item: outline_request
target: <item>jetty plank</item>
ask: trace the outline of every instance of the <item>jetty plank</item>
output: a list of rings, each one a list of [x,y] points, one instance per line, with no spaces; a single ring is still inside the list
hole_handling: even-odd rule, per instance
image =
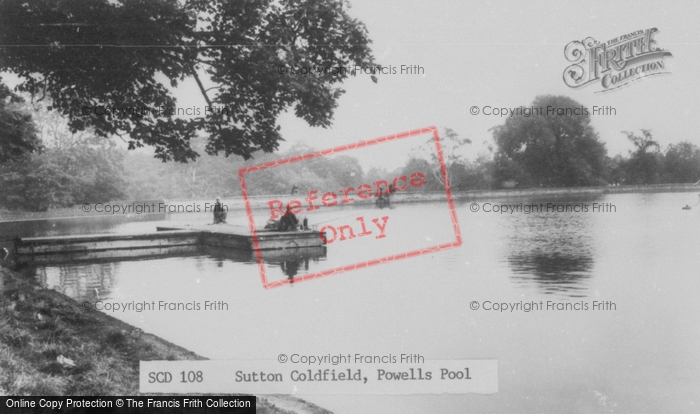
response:
[[[172,246],[195,245],[199,243],[199,232],[187,232],[173,231],[148,234],[105,234],[22,238],[16,241],[15,250],[17,254],[47,254],[72,252],[112,250]]]
[[[255,244],[248,228],[241,226],[226,225],[176,226],[158,226],[154,233],[124,234],[99,234],[21,238],[15,241],[14,252],[22,263],[51,263],[62,262],[119,259],[134,259],[190,253],[200,246],[217,247],[233,250],[237,258],[244,251],[245,259],[255,261]],[[308,230],[283,232],[262,229],[255,232],[258,241],[257,250],[267,252],[280,250],[288,253],[276,254],[266,254],[262,257],[284,260],[288,257],[308,253],[305,249],[318,250],[312,256],[325,256],[325,243],[318,230]]]
[[[201,244],[209,246],[221,246],[249,250],[255,250],[252,236],[248,227],[229,225],[205,225],[201,226],[158,226],[157,231],[197,231],[201,233]],[[283,232],[265,229],[256,229],[256,235],[258,242],[258,250],[290,249],[305,247],[325,246],[325,242],[320,236],[320,232],[316,230],[306,230]]]
[[[173,246],[149,248],[149,247],[142,248],[109,250],[89,251],[79,251],[48,254],[25,254],[19,255],[20,262],[24,264],[41,265],[53,265],[74,264],[83,262],[96,263],[102,263],[143,260],[177,256],[178,257],[197,255],[200,247],[197,245],[185,245],[183,246]]]

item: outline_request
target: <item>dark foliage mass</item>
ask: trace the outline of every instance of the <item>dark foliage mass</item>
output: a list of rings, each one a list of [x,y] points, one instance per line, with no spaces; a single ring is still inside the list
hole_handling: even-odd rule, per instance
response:
[[[27,103],[15,96],[0,107],[5,113],[0,119],[12,119],[20,141],[3,139],[5,157],[0,164],[0,208],[33,211],[120,199],[141,200],[164,199],[213,199],[217,196],[232,197],[242,195],[237,173],[240,168],[316,152],[315,148],[298,143],[285,152],[268,153],[257,151],[253,160],[239,156],[223,157],[206,154],[207,137],[194,137],[190,143],[192,150],[205,154],[187,163],[163,163],[146,153],[135,153],[120,149],[111,140],[97,136],[89,129],[81,133],[72,133],[61,116],[39,105]],[[559,119],[536,118],[528,119],[509,118],[502,126],[494,128],[495,148],[468,160],[470,140],[447,128],[440,132],[445,172],[454,192],[482,189],[631,184],[694,183],[700,179],[700,148],[689,142],[674,143],[663,151],[650,130],[623,133],[635,147],[627,156],[607,157],[588,120],[572,116],[563,116]],[[392,171],[376,166],[366,171],[351,153],[319,157],[245,174],[249,195],[289,194],[294,187],[301,197],[313,189],[321,193],[399,177],[421,172],[426,178],[426,185],[405,191],[443,191],[445,182],[432,138],[415,153],[408,155],[403,166]],[[578,106],[573,100],[558,97],[556,104]]]
[[[608,185],[638,185],[672,183],[693,183],[700,180],[700,148],[688,141],[670,145],[664,152],[649,130],[641,128],[641,134],[626,131],[622,132],[634,146],[628,157],[618,156],[609,159],[605,146],[591,125],[591,117],[581,110],[584,106],[567,96],[538,96],[530,106],[545,110],[529,116],[518,115],[507,118],[504,124],[493,128],[493,135],[497,148],[491,165],[493,176],[487,185],[495,188],[504,187],[562,187]],[[549,107],[557,110],[547,111]]]
[[[23,101],[19,101],[10,108],[18,122],[17,130],[26,132],[21,144],[11,147],[16,151],[0,161],[0,206],[9,209],[32,211],[43,211],[53,207],[64,207],[88,201],[95,202],[107,201],[125,196],[126,185],[123,166],[124,153],[116,149],[114,143],[89,133],[73,134],[66,128],[64,120],[54,112],[48,112],[41,106],[33,106]],[[0,146],[7,147],[14,142],[3,135],[0,139]],[[0,106],[0,115],[4,109]],[[28,148],[27,143],[33,144]]]
[[[572,99],[564,96],[539,96],[533,102],[532,107],[545,109],[545,113],[532,116],[518,115],[507,118],[505,124],[493,128],[493,136],[498,149],[496,156],[496,178],[504,181],[515,178],[524,186],[564,187],[594,185],[598,185],[604,182],[606,148],[591,125],[590,116],[580,111],[581,105]],[[559,113],[546,111],[547,107],[562,109]]]
[[[24,99],[14,94],[4,85],[0,78],[0,164],[15,159],[21,158],[28,154],[40,151],[42,146],[34,125],[31,112],[24,107]]]
[[[198,133],[207,134],[208,141],[204,149],[208,154],[235,154],[248,158],[257,151],[273,152],[282,138],[276,118],[289,107],[312,126],[329,127],[339,98],[344,91],[337,86],[351,75],[350,71],[326,71],[313,76],[292,76],[281,74],[279,68],[294,66],[328,68],[367,66],[373,63],[367,31],[363,24],[348,14],[349,5],[341,0],[294,0],[279,2],[268,0],[93,0],[51,0],[31,1],[8,0],[0,2],[0,53],[0,71],[12,72],[22,80],[17,90],[39,97],[50,96],[54,110],[67,117],[72,132],[91,130],[99,137],[124,136],[132,147],[152,146],[161,160],[193,161],[199,154],[192,148],[191,140]],[[195,79],[206,106],[225,110],[200,111],[200,116],[185,118],[174,116],[171,109],[178,106],[171,90],[186,79]]]

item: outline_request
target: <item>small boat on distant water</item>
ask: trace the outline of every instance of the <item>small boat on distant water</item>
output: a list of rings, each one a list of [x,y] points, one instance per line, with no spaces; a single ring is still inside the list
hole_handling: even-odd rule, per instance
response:
[[[691,206],[687,205],[681,209],[685,210],[689,210],[693,208]],[[696,203],[693,207],[695,207],[699,205],[700,205],[700,201],[699,199],[698,203]]]
[[[380,208],[390,207],[390,200],[388,196],[382,196],[384,195],[377,197],[377,199],[375,202],[376,206]]]

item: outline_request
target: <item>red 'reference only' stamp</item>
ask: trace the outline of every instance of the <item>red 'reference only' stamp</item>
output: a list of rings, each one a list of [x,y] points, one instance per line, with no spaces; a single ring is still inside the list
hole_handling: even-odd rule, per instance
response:
[[[239,177],[254,248],[263,287],[267,289],[291,283],[296,283],[421,255],[460,246],[462,240],[437,127],[432,126],[296,156],[243,168],[239,170]],[[283,219],[289,211],[295,215],[302,213],[307,215],[331,208],[353,207],[364,201],[375,198],[377,203],[393,194],[426,186],[426,174],[421,171],[414,171],[375,181],[333,190],[310,189],[299,194],[292,194],[287,201],[273,195],[265,203],[265,208],[253,209],[246,180],[246,175],[265,171],[269,173],[280,168],[326,156],[332,156],[382,144],[386,145],[390,143],[431,133],[447,202],[454,239],[450,241],[412,249],[408,251],[390,254],[371,259],[361,260],[318,271],[279,280],[268,280],[268,272],[260,242],[260,223]],[[390,218],[390,213],[382,213],[377,217],[366,219],[364,214],[348,220],[342,225],[321,222],[315,225],[312,219],[309,224],[321,228],[315,233],[323,245],[333,245],[350,240],[386,241]],[[256,224],[255,213],[259,219]]]

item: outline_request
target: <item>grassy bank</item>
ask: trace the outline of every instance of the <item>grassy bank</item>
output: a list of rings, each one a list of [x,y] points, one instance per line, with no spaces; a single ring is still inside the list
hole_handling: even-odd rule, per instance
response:
[[[36,396],[55,395],[71,396],[94,395],[139,395],[139,360],[200,360],[204,358],[100,312],[83,310],[77,302],[53,290],[46,289],[10,270],[0,267],[0,395],[32,395]],[[328,414],[328,411],[295,398],[284,396],[273,396],[269,398],[258,398],[258,412],[273,414],[307,413]]]
[[[85,311],[74,301],[52,290],[43,289],[3,268],[3,284],[0,296],[0,393],[12,395],[120,395],[133,394],[138,391],[139,360],[158,360],[203,359],[194,354],[150,335],[144,334],[129,325],[96,311]]]

